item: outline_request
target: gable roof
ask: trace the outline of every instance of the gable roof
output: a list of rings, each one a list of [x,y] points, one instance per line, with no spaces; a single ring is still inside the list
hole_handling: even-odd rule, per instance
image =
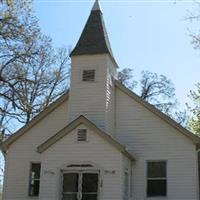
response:
[[[0,143],[0,148],[3,152],[4,151],[14,142],[23,135],[30,129],[34,126],[44,118],[50,113],[53,111],[66,100],[67,100],[69,95],[68,93],[70,92],[67,92],[64,94],[54,102],[52,103],[45,109],[32,119],[31,121],[16,132],[7,139],[4,142]]]
[[[127,88],[117,80],[115,80],[115,83],[116,87],[133,99],[140,104],[153,113],[160,118],[166,122],[171,126],[177,130],[192,141],[197,147],[198,148],[200,148],[200,137],[196,135],[184,128],[179,124],[168,116],[146,101],[145,101],[140,97],[136,94]]]
[[[198,148],[200,148],[200,137],[196,135],[184,128],[179,124],[175,121],[159,110],[152,105],[145,101],[140,97],[130,90],[121,84],[119,81],[115,80],[115,86],[130,97],[150,111],[156,115],[185,136],[193,142],[197,147]],[[4,142],[0,143],[0,148],[2,151],[6,151],[10,145],[14,142],[24,134],[30,129],[44,118],[50,113],[54,110],[66,100],[68,99],[69,93],[68,91],[67,93],[63,95],[54,102],[51,104],[44,110],[31,120],[28,124],[24,126],[6,140]]]
[[[108,142],[112,145],[118,150],[134,162],[135,158],[132,154],[128,152],[126,148],[112,137],[107,133],[103,131],[99,128],[93,123],[85,117],[82,115],[80,116],[74,120],[61,130],[42,144],[37,147],[38,152],[41,153],[48,149],[50,147],[65,136],[67,135],[73,130],[81,124],[83,124],[90,128],[102,138]]]

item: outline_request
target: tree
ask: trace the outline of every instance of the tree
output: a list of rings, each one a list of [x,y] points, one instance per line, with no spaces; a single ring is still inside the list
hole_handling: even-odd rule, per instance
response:
[[[189,122],[189,128],[195,133],[200,135],[200,82],[196,84],[196,91],[190,91],[189,97],[190,97],[193,103],[193,105],[188,105],[188,107],[192,113],[193,117],[192,118]],[[200,19],[200,2],[196,1],[193,2],[197,5],[194,7],[198,9],[192,11],[188,11],[188,15],[186,16],[186,20],[190,20],[192,23],[195,19],[195,21],[199,21]],[[200,50],[200,32],[192,32],[191,34],[190,32],[191,42],[193,46],[195,48],[193,49]]]
[[[179,111],[177,108],[178,102],[176,98],[175,92],[175,88],[173,84],[166,76],[157,74],[149,71],[142,71],[141,74],[142,75],[140,80],[138,81],[133,80],[133,70],[128,68],[125,68],[119,72],[119,76],[118,77],[120,82],[131,90],[132,90],[138,94],[142,99],[148,102],[175,120],[180,124],[184,125],[185,126],[187,122],[187,115],[186,111]],[[138,87],[135,86],[137,85]]]
[[[188,10],[187,13],[186,17],[185,15],[185,20],[189,21],[188,20],[191,22],[198,21],[200,20],[200,2],[198,1],[193,1],[194,5],[195,5],[195,9],[191,11],[192,10]],[[196,49],[200,49],[200,32],[196,32],[190,31],[189,37],[190,35],[191,39],[191,42],[195,50]]]
[[[200,134],[200,83],[197,83],[196,88],[197,86],[197,90],[195,91],[190,91],[190,95],[189,95],[191,99],[193,102],[193,106],[191,106],[189,107],[193,114],[193,118],[190,120],[189,125],[190,129],[194,132],[198,134]]]
[[[122,70],[118,72],[118,80],[124,85],[131,90],[132,90],[136,87],[137,83],[137,81],[134,81],[133,78],[133,69],[127,68],[126,68],[122,69]]]
[[[142,71],[142,77],[140,81],[140,86],[141,88],[139,94],[141,98],[147,101],[152,104],[163,112],[168,113],[171,107],[172,107],[176,104],[175,97],[175,89],[173,84],[166,76],[162,75],[158,75],[158,74],[147,71]]]
[[[68,86],[69,64],[69,59],[68,52],[64,47],[57,50],[53,49],[50,38],[42,34],[38,24],[37,18],[34,16],[31,8],[32,2],[28,0],[2,0],[0,3],[0,131],[5,134],[12,133],[14,129],[12,129],[11,124],[15,123],[18,127],[27,123],[35,116],[66,91]]]

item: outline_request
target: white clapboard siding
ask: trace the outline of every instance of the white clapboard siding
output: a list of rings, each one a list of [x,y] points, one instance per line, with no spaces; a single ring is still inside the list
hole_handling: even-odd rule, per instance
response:
[[[30,199],[28,196],[29,178],[30,162],[41,162],[41,155],[38,153],[36,151],[37,146],[46,141],[49,137],[53,135],[61,129],[67,124],[67,114],[66,116],[67,110],[68,105],[67,100],[58,107],[39,122],[27,132],[11,145],[7,153],[6,160],[7,158],[6,167],[6,172],[4,199],[7,200],[21,200]]]
[[[86,126],[80,125],[74,130],[58,141],[48,149],[42,153],[42,172],[41,193],[40,200],[52,200],[59,199],[61,195],[62,186],[61,179],[61,174],[60,170],[62,167],[72,163],[93,163],[98,166],[100,166],[101,174],[100,179],[104,179],[103,180],[102,188],[100,188],[100,200],[122,200],[122,182],[121,180],[123,168],[122,160],[123,162],[123,155],[114,147],[109,143],[89,129],[87,133],[88,135],[88,142],[77,142],[77,135],[78,129],[87,128]],[[49,171],[55,174],[45,174],[44,171]],[[114,174],[110,173],[106,173],[104,171],[111,172],[114,170],[115,172]]]
[[[70,105],[69,116],[70,121],[75,120],[78,116],[83,115],[96,124],[100,128],[112,134],[114,132],[113,111],[112,101],[114,100],[113,95],[113,91],[109,84],[111,77],[112,71],[116,71],[116,67],[114,67],[111,60],[109,56],[105,54],[101,55],[87,56],[80,56],[72,57],[72,67],[73,65],[71,76],[71,84],[69,104]],[[86,82],[82,81],[82,76],[83,70],[95,70],[95,82]]]
[[[120,142],[127,146],[130,150],[134,152],[137,160],[133,168],[133,200],[142,200],[146,199],[146,160],[167,160],[167,199],[172,200],[198,200],[197,193],[197,162],[195,148],[191,141],[161,119],[142,106],[120,90],[118,88],[116,91],[116,136]],[[153,200],[159,200],[164,198],[147,198]]]

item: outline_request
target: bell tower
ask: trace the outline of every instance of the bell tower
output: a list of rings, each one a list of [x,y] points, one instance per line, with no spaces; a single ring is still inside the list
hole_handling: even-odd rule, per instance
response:
[[[103,130],[111,134],[114,134],[115,114],[115,91],[114,80],[117,76],[117,64],[113,56],[110,44],[103,19],[98,0],[96,0],[92,9],[89,17],[78,42],[75,47],[71,53],[71,59],[72,63],[71,70],[71,84],[69,100],[69,116],[70,122],[82,114]]]

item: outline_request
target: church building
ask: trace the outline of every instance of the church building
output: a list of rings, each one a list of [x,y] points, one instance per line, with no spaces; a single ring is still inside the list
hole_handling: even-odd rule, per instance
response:
[[[198,170],[200,143],[200,138],[181,126],[121,84],[117,78],[117,71],[119,67],[113,55],[98,0],[96,0],[79,40],[71,53],[71,85],[69,91],[58,99],[18,131],[3,142],[0,146],[5,158],[5,175],[3,189],[3,200],[134,200],[199,200],[199,174]]]

